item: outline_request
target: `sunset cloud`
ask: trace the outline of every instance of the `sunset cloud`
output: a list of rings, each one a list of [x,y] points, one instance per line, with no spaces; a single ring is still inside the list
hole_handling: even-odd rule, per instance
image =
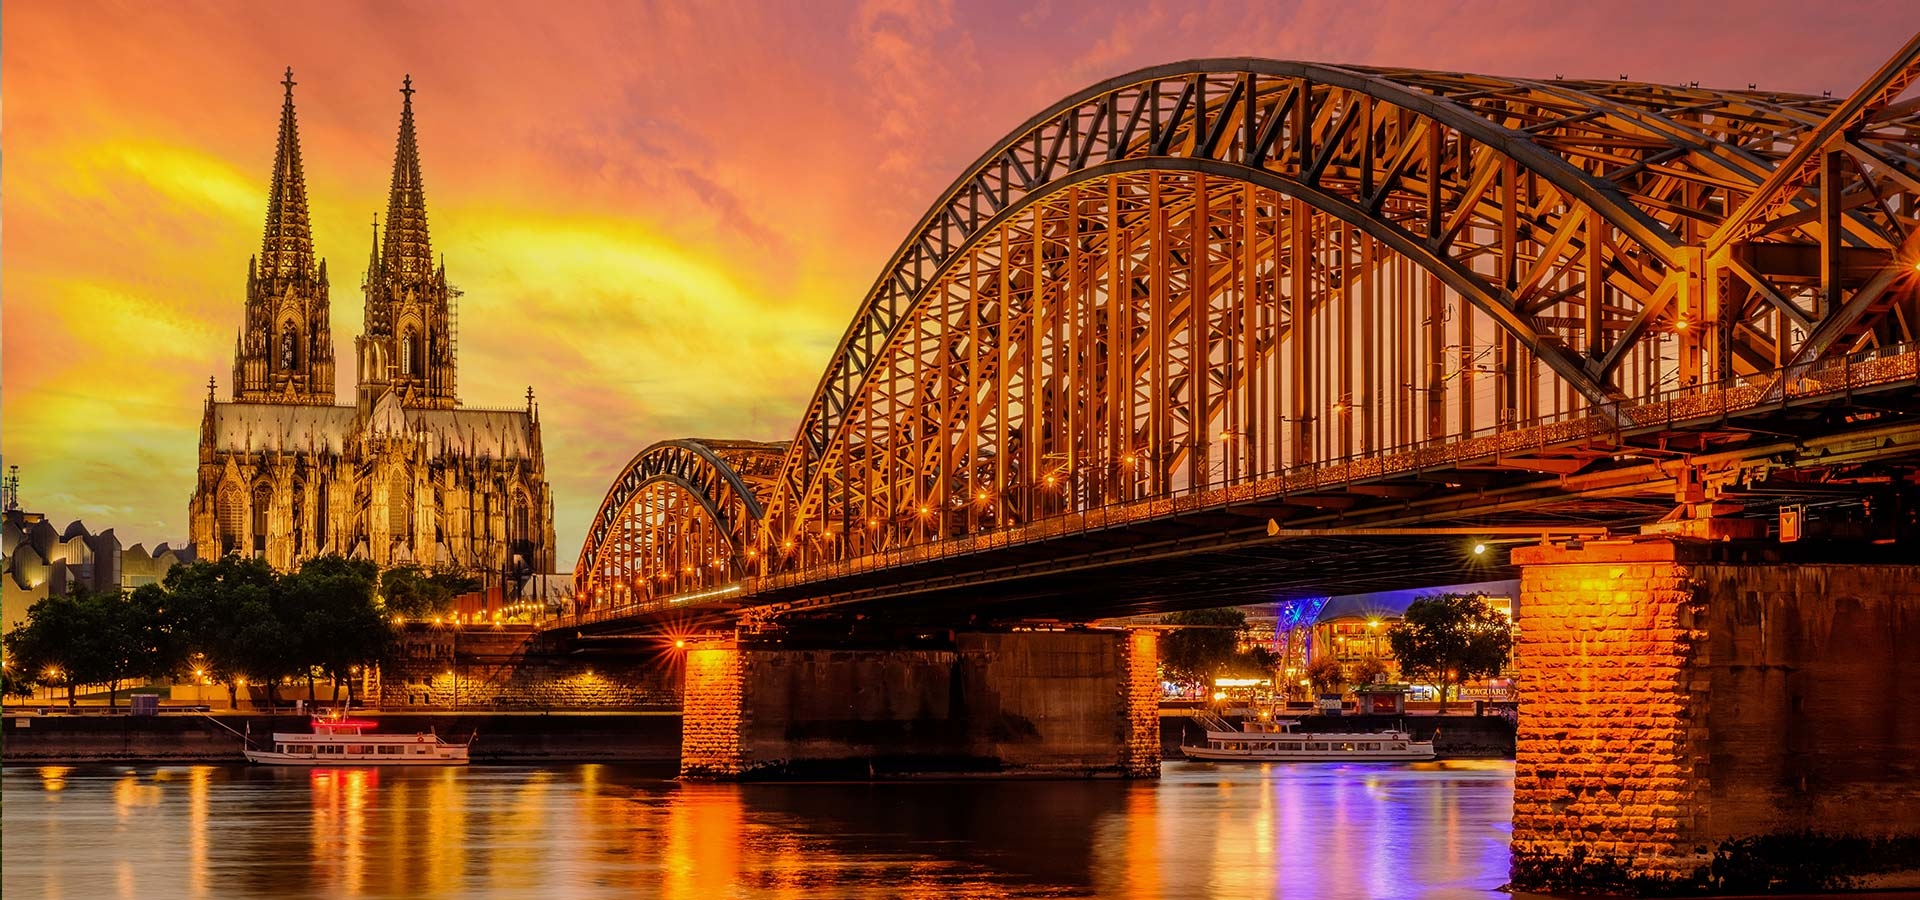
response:
[[[518,406],[532,384],[541,406],[563,567],[570,566],[591,514],[619,466],[651,441],[684,436],[787,440],[855,307],[907,230],[964,165],[1037,110],[1086,85],[1140,67],[1191,57],[1251,55],[1553,77],[1616,77],[1846,93],[1920,24],[1911,2],[1750,3],[1732,20],[1720,4],[1436,2],[924,2],[881,0],[788,4],[331,3],[288,6],[215,0],[197,3],[22,2],[4,4],[4,191],[0,191],[4,456],[22,467],[25,503],[61,519],[82,516],[130,541],[182,541],[208,375],[226,396],[249,256],[258,251],[285,66],[292,66],[317,248],[329,263],[336,348],[359,332],[371,215],[384,208],[403,74],[412,74],[432,236],[461,297],[460,396],[471,406]],[[353,382],[351,354],[338,354],[343,397]]]

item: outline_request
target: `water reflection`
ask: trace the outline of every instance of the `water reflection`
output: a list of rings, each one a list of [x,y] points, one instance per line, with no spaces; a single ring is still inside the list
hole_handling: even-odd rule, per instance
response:
[[[3,893],[10,899],[78,897],[622,897],[705,900],[736,896],[807,897],[1491,897],[1506,877],[1511,765],[1459,763],[1406,766],[1240,766],[1170,762],[1159,782],[1063,781],[748,785],[680,784],[657,772],[616,767],[304,770],[227,767],[100,769],[54,767],[5,770]]]

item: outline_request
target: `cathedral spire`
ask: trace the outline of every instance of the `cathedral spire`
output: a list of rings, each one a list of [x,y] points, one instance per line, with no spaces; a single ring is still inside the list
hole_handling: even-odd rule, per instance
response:
[[[383,274],[405,280],[423,280],[433,275],[433,264],[411,100],[414,91],[408,74],[401,90],[404,98],[392,174],[383,262]]]
[[[284,93],[261,252],[249,262],[244,324],[237,335],[232,389],[235,402],[331,404],[335,390],[326,265],[315,256],[292,91],[295,84],[290,66],[281,82]]]
[[[372,245],[365,282],[370,284],[379,279],[381,266],[379,218],[376,211],[372,220]]]
[[[307,275],[312,269],[314,254],[292,91],[296,83],[288,66],[282,84],[285,90],[276,154],[273,170],[259,268],[260,276],[272,279],[282,279]]]

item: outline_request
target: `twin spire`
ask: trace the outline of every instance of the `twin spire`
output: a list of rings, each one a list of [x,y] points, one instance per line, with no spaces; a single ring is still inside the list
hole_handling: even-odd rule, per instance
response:
[[[289,66],[282,82],[285,92],[260,261],[258,271],[263,278],[295,278],[312,275],[315,259],[293,97],[294,80]],[[414,91],[408,74],[401,90],[404,97],[390,188],[387,235],[384,252],[378,252],[378,230],[376,226],[376,253],[369,266],[407,281],[433,275],[432,256],[411,100]]]
[[[314,260],[313,247],[292,91],[295,84],[290,66],[282,82],[285,92],[260,261],[258,270],[261,277],[279,279],[311,277]]]

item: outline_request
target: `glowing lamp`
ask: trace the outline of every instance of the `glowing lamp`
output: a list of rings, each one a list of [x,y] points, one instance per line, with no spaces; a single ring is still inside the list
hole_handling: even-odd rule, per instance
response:
[[[1488,549],[1486,544],[1482,543],[1477,543],[1472,547],[1472,552],[1476,555],[1484,555]]]
[[[685,645],[685,641],[682,639],[678,639],[674,641],[674,645],[676,649],[684,649]]]

